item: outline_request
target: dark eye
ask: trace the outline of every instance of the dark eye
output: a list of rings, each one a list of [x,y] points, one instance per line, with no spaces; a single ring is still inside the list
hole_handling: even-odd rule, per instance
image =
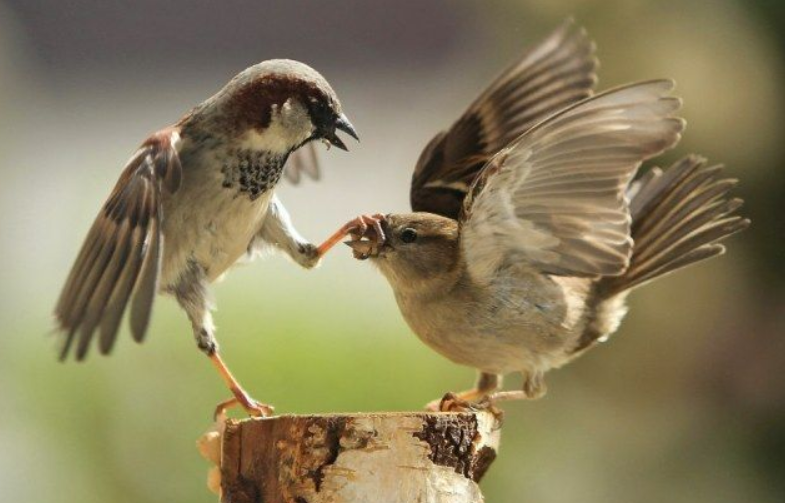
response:
[[[405,243],[410,243],[414,242],[417,238],[417,230],[410,228],[406,228],[401,232],[400,239]]]

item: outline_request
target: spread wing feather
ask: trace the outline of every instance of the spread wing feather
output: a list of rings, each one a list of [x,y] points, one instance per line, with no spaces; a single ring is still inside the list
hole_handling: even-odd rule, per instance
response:
[[[177,151],[179,136],[175,129],[166,129],[150,137],[131,158],[112,192],[92,226],[65,284],[55,310],[58,327],[65,335],[60,357],[65,360],[75,343],[75,356],[79,361],[86,356],[95,332],[99,333],[99,348],[102,353],[109,353],[113,347],[123,314],[131,302],[130,322],[134,340],[142,341],[149,323],[153,300],[157,287],[163,248],[161,230],[162,208],[162,191],[176,192],[182,181],[182,169]]]
[[[469,107],[466,111],[447,131],[439,133],[426,147],[418,160],[413,177],[410,196],[413,210],[430,212],[457,219],[462,202],[470,185],[488,160],[536,123],[564,108],[591,95],[596,79],[597,60],[594,56],[594,45],[583,30],[576,27],[572,21],[567,21],[536,47],[530,50],[519,60],[504,71]]]
[[[462,219],[462,241],[470,273],[479,281],[486,281],[496,268],[512,258],[523,260],[544,273],[587,277],[620,275],[628,267],[631,252],[630,213],[625,192],[640,163],[675,145],[685,124],[673,115],[680,108],[680,100],[667,96],[673,86],[673,82],[661,80],[630,85],[597,95],[572,106],[535,126],[493,158],[478,177],[464,203]]]

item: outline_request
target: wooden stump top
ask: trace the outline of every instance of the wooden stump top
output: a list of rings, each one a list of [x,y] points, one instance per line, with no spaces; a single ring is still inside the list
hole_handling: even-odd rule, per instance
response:
[[[477,484],[495,458],[499,441],[499,431],[495,417],[487,412],[467,413],[385,413],[282,416],[260,419],[230,420],[225,423],[221,440],[220,469],[221,500],[226,503],[338,503],[371,502],[375,503],[422,502],[478,503],[484,500]]]

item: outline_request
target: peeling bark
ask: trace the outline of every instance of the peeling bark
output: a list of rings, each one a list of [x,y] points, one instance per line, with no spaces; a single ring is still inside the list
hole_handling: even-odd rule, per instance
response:
[[[499,435],[494,417],[487,413],[385,413],[381,414],[289,416],[227,422],[220,438],[221,452],[220,476],[221,500],[225,503],[409,503],[478,503],[484,500],[477,484],[495,458]]]

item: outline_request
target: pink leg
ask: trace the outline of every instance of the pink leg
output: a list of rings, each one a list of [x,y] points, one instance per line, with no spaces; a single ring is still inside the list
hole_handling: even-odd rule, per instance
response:
[[[210,359],[234,396],[233,398],[223,401],[215,409],[215,418],[226,409],[236,405],[242,406],[251,417],[268,417],[273,415],[274,410],[272,406],[258,402],[252,398],[248,394],[240,385],[217,352],[210,355]]]
[[[384,215],[378,214],[371,215],[362,215],[351,220],[345,224],[337,231],[318,246],[317,250],[320,257],[324,255],[347,235],[352,234],[353,238],[359,239],[367,232],[369,225],[373,227],[377,235],[380,244],[384,243],[385,237],[381,224],[384,219]]]

